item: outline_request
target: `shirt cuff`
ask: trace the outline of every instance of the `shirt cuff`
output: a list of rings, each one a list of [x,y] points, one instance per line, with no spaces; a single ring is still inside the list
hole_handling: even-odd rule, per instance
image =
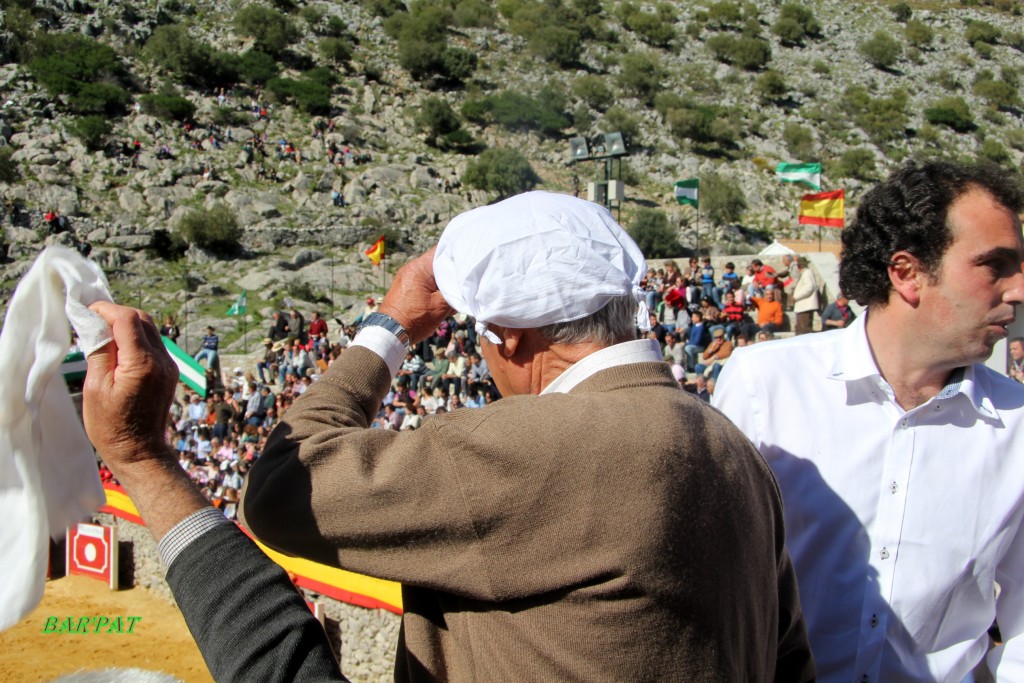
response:
[[[386,364],[392,376],[396,375],[406,355],[406,347],[395,334],[382,327],[376,326],[367,326],[360,330],[350,346],[360,346],[372,351],[382,358]]]
[[[158,544],[158,552],[165,566],[169,567],[180,553],[190,544],[210,530],[222,524],[232,524],[221,511],[214,507],[210,506],[201,509],[189,515],[173,526]]]

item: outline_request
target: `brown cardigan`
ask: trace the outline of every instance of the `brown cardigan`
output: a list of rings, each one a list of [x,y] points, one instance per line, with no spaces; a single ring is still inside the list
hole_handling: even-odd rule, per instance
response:
[[[347,350],[287,413],[248,476],[242,502],[243,522],[270,547],[358,572],[402,582],[405,611],[396,664],[396,680],[505,681],[509,680],[790,681],[813,680],[813,668],[792,569],[784,547],[781,500],[771,473],[756,450],[719,412],[679,390],[666,363],[639,363],[600,371],[567,394],[507,397],[483,409],[464,409],[425,420],[421,429],[405,433],[367,428],[391,382],[386,366],[374,353],[358,347]]]

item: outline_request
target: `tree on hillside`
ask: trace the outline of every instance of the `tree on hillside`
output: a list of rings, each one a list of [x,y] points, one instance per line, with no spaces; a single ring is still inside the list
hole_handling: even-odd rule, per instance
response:
[[[681,246],[677,233],[670,225],[666,214],[662,209],[641,208],[627,230],[647,259],[652,259],[676,256],[681,252]]]
[[[506,148],[490,148],[468,164],[462,179],[463,183],[472,188],[496,192],[502,197],[507,197],[533,189],[540,179],[526,158],[518,151]]]
[[[743,192],[735,181],[715,173],[701,175],[700,186],[700,197],[701,211],[714,224],[722,225],[738,222],[747,208],[747,204]]]
[[[871,38],[861,43],[859,47],[860,51],[875,68],[887,69],[893,66],[902,55],[903,49],[901,44],[884,31],[877,31]]]

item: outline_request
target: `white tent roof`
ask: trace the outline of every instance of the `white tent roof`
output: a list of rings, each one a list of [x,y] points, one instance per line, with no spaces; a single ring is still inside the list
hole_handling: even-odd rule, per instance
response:
[[[796,252],[780,243],[776,239],[767,247],[758,253],[759,256],[780,256],[788,254],[795,254]]]

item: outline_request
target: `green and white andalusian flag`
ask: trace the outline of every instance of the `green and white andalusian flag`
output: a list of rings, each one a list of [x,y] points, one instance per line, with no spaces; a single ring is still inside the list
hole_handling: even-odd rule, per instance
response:
[[[226,314],[227,316],[245,315],[247,311],[247,292],[243,291],[233,305],[229,309]]]
[[[678,203],[691,205],[695,208],[699,208],[698,191],[699,193],[699,182],[698,178],[692,178],[686,180],[678,181],[674,184],[675,190],[675,196]]]
[[[170,339],[166,337],[161,337],[162,341],[178,368],[179,372],[179,380],[183,382],[204,397],[206,396],[206,369]]]
[[[821,190],[821,163],[786,163],[784,162],[777,165],[776,172],[777,177],[783,182],[804,183],[816,190]]]

